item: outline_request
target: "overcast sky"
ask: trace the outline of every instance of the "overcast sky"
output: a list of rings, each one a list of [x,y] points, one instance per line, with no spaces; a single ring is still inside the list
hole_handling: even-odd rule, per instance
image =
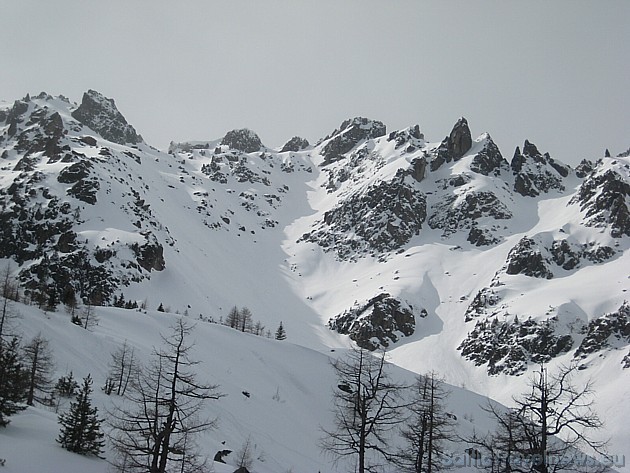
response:
[[[163,149],[172,141],[217,139],[231,129],[246,127],[256,131],[267,146],[279,146],[296,134],[315,142],[333,130],[347,117],[365,116],[383,121],[390,131],[419,123],[429,141],[441,141],[461,115],[467,118],[474,136],[488,131],[509,160],[516,146],[528,139],[553,156],[570,164],[601,156],[606,147],[615,155],[630,148],[630,0],[585,1],[378,0],[182,0],[172,1],[150,0],[0,0],[0,99],[10,101],[43,91],[79,102],[84,91],[91,88],[115,99],[118,108],[150,144]]]

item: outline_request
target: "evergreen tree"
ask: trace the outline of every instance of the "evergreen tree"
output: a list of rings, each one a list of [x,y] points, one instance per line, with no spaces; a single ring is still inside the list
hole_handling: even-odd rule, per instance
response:
[[[100,456],[104,444],[103,435],[100,425],[101,421],[98,417],[96,407],[92,407],[90,396],[92,392],[92,380],[90,375],[83,379],[83,384],[76,398],[76,402],[72,402],[68,412],[59,416],[59,422],[61,425],[61,432],[57,440],[63,448],[73,452],[85,455],[89,455]]]
[[[80,387],[74,378],[72,371],[67,375],[61,376],[57,381],[54,390],[58,395],[65,397],[70,397],[76,395],[76,390]]]
[[[283,326],[282,322],[281,321],[275,333],[275,339],[278,340],[285,340],[286,338],[286,332]]]
[[[161,312],[165,312],[165,311],[164,307],[162,303],[160,303],[159,308],[158,306],[157,311]]]
[[[11,325],[12,320],[17,318],[18,314],[13,309],[12,302],[19,300],[18,288],[17,284],[12,279],[10,275],[10,267],[7,265],[2,274],[0,281],[0,296],[2,299],[0,302],[0,342],[3,338],[7,338],[11,329],[12,329]]]
[[[5,427],[9,422],[8,417],[27,407],[21,403],[25,401],[27,393],[27,378],[25,370],[20,361],[19,354],[19,344],[17,338],[13,338],[10,342],[5,342],[0,339],[0,426]]]

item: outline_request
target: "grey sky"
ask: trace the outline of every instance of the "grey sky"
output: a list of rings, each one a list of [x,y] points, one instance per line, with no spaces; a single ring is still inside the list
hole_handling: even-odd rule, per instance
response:
[[[437,141],[446,136],[459,116],[467,117],[474,136],[488,130],[508,160],[525,138],[569,164],[601,156],[607,146],[614,155],[630,148],[630,1],[596,1],[346,0],[177,0],[109,0],[103,3],[92,0],[0,0],[0,99],[9,101],[42,91],[80,101],[83,92],[91,87],[116,100],[119,109],[151,145],[164,148],[172,141],[216,139],[232,128],[248,127],[256,131],[267,146],[279,146],[296,134],[315,141],[335,129],[346,118],[360,115],[382,120],[390,131],[419,123],[428,140]]]

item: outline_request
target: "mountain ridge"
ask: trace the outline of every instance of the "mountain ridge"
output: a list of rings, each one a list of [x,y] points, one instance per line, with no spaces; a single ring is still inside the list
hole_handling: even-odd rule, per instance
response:
[[[90,119],[76,113],[82,106],[44,94],[20,100],[0,111],[0,149],[1,253],[33,303],[61,302],[71,293],[84,302],[110,306],[116,296],[220,321],[234,305],[247,305],[268,328],[282,321],[294,342],[321,351],[354,343],[373,349],[387,346],[393,362],[418,372],[438,368],[448,359],[447,381],[469,383],[476,391],[509,401],[500,380],[519,380],[540,361],[553,365],[577,359],[589,374],[609,365],[627,378],[630,349],[625,308],[630,284],[626,271],[630,249],[630,161],[626,155],[582,162],[576,169],[557,161],[527,140],[508,163],[488,133],[472,139],[467,121],[461,118],[442,142],[428,142],[418,126],[388,132],[383,123],[359,117],[348,120],[313,146],[299,138],[278,149],[266,148],[254,132],[237,129],[216,140],[172,144],[165,153],[145,143],[110,100],[91,90],[103,107]],[[605,325],[609,334],[602,340],[588,334]],[[610,399],[619,399],[608,385]]]

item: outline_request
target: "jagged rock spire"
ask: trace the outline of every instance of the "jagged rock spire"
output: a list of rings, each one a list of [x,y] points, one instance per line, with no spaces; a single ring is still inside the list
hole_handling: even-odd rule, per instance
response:
[[[93,90],[88,90],[83,96],[81,105],[77,109],[72,112],[72,117],[84,125],[89,127],[105,139],[120,144],[136,144],[142,142],[141,136],[137,134],[135,130],[126,120],[116,107],[114,100],[107,98],[98,92]]]
[[[456,160],[465,155],[465,153],[469,151],[472,145],[472,139],[467,120],[463,117],[461,117],[454,126],[447,140],[448,151],[452,157]]]

